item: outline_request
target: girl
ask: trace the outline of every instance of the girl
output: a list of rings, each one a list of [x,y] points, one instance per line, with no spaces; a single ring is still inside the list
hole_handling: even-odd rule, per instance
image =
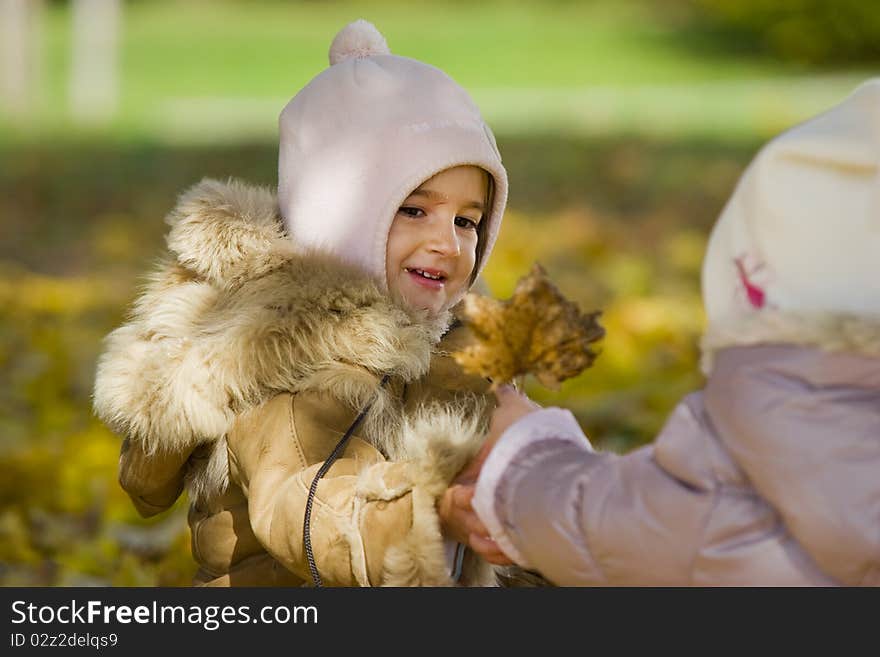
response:
[[[455,472],[475,453],[484,432],[487,382],[461,373],[449,355],[466,337],[452,322],[451,310],[475,282],[495,243],[507,196],[507,178],[493,136],[466,92],[437,68],[392,54],[373,25],[359,20],[339,32],[330,49],[330,66],[299,92],[281,112],[278,195],[240,183],[205,180],[183,195],[168,219],[170,257],[135,304],[131,320],[109,335],[96,378],[95,407],[102,419],[124,437],[119,479],[144,517],[166,510],[186,487],[189,495],[193,555],[199,566],[194,583],[208,585],[478,585],[495,583],[492,566],[509,563],[494,544],[480,543],[484,559],[443,535],[436,505]]]
[[[685,397],[653,444],[623,456],[593,452],[570,413],[556,408],[541,409],[512,390],[501,391],[487,446],[498,440],[479,472],[484,451],[458,483],[461,515],[470,510],[469,483],[479,473],[472,505],[508,556],[563,585],[880,585],[880,238],[880,198],[877,177],[880,158],[880,78],[865,83],[838,106],[772,140],[748,168],[712,232],[703,269],[703,292],[709,323],[703,341],[704,389]]]

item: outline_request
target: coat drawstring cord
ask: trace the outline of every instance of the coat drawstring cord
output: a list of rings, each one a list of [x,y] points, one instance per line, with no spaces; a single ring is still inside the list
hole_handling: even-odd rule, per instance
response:
[[[311,483],[305,509],[303,532],[304,547],[311,576],[316,587],[323,587],[323,583],[315,562],[311,542],[310,530],[311,512],[319,481],[325,474],[342,453],[348,441],[367,414],[375,401],[375,399],[362,409],[319,470]],[[386,385],[390,377],[386,373],[380,384],[380,389]]]

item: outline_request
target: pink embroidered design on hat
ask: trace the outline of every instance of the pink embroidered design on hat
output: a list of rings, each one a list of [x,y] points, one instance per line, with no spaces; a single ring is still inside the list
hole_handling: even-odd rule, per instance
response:
[[[746,256],[741,256],[734,259],[740,281],[746,293],[749,304],[756,309],[760,309],[764,307],[766,302],[766,292],[750,278],[764,267],[760,264],[750,269],[751,271],[747,270],[745,262]]]

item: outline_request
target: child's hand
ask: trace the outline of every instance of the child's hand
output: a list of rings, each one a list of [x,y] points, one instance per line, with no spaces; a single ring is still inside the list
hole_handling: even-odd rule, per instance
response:
[[[488,433],[484,442],[479,451],[457,476],[456,482],[475,485],[485,461],[494,446],[507,429],[525,415],[543,408],[510,385],[502,385],[495,391],[497,406],[493,412]]]
[[[525,415],[542,408],[526,396],[518,392],[511,386],[501,386],[496,392],[498,405],[493,414],[486,440],[478,453],[459,474],[438,502],[438,510],[443,534],[471,547],[475,552],[491,563],[497,565],[509,565],[513,563],[489,536],[487,530],[472,508],[471,502],[482,466],[494,445],[508,427]]]
[[[488,435],[484,444],[474,461],[479,460],[481,455],[480,466],[491,450],[506,430],[525,415],[541,409],[541,406],[536,403],[510,385],[499,386],[495,392],[497,401],[497,406],[493,412]]]
[[[468,546],[475,552],[491,564],[500,565],[509,565],[513,563],[501,550],[495,542],[488,536],[488,532],[473,510],[471,502],[474,492],[474,484],[461,481],[457,478],[444,493],[438,502],[438,511],[441,523],[441,530],[444,535]]]

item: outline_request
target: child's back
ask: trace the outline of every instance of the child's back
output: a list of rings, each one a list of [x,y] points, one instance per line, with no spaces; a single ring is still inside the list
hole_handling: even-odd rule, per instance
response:
[[[872,80],[832,110],[786,132],[765,147],[745,173],[712,233],[703,270],[703,291],[709,323],[703,342],[706,387],[683,400],[653,444],[624,456],[591,452],[572,415],[554,408],[527,414],[509,427],[484,464],[473,505],[505,552],[521,565],[533,566],[558,584],[739,585],[880,585],[880,192],[880,80]],[[497,413],[509,414],[518,401],[508,394]]]

